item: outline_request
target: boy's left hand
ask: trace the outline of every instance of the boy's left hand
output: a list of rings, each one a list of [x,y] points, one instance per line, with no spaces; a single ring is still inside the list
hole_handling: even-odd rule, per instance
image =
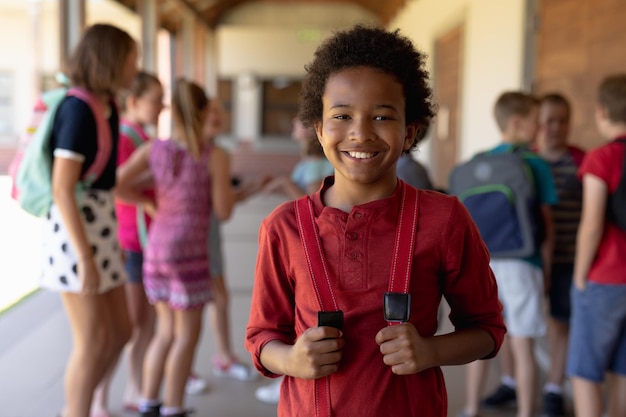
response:
[[[404,323],[402,324],[385,327],[378,332],[375,338],[376,343],[380,346],[380,350],[383,355],[383,362],[391,367],[393,373],[399,375],[407,375],[417,373],[432,366],[428,359],[431,357],[429,344],[427,340],[419,335],[412,323]]]

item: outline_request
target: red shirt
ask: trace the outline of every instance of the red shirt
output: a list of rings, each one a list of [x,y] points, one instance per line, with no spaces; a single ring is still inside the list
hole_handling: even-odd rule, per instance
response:
[[[387,291],[401,193],[397,190],[391,197],[354,207],[350,213],[324,206],[320,197],[335,179],[328,177],[319,192],[312,196],[317,226],[339,307],[345,314],[343,331],[345,345],[339,371],[330,377],[330,395],[334,416],[432,416],[445,417],[447,413],[447,396],[441,368],[431,368],[414,375],[397,376],[384,363],[374,336],[387,325],[383,315],[383,294]],[[418,191],[419,215],[410,289],[411,297],[411,322],[422,336],[433,336],[438,329],[437,312],[443,295],[451,307],[451,320],[457,329],[480,328],[490,333],[498,346],[491,355],[497,352],[505,332],[495,279],[489,267],[489,257],[478,231],[464,207],[456,198],[430,191]],[[266,376],[275,376],[260,363],[260,352],[268,341],[277,340],[290,344],[308,328],[317,326],[318,301],[307,268],[296,222],[293,201],[281,205],[262,222],[259,237],[259,248],[250,316],[246,338],[246,348],[251,352],[255,366]],[[285,377],[278,409],[278,416],[315,416],[314,381]]]
[[[605,221],[603,236],[600,242],[595,259],[590,269],[588,279],[593,282],[601,284],[626,284],[626,232],[611,222]],[[624,163],[626,146],[621,143],[614,141],[588,152],[579,171],[581,179],[587,173],[595,175],[607,184],[609,194],[613,193],[618,186],[622,173],[622,167]]]
[[[138,252],[143,252],[138,234],[137,225],[137,217],[136,206],[123,203],[116,200],[115,204],[116,216],[118,220],[118,238],[122,249]],[[126,162],[137,147],[131,138],[124,134],[120,130],[119,140],[117,162],[118,166]],[[132,127],[139,135],[144,142],[151,140],[142,128],[137,124],[123,120],[121,124],[126,124]],[[149,226],[151,218],[145,214],[146,226]],[[153,198],[155,194],[153,190],[150,190],[145,193]]]

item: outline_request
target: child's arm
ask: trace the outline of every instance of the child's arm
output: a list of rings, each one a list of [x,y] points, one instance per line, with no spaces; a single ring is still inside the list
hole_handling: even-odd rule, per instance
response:
[[[137,149],[124,164],[118,167],[117,171],[116,186],[114,190],[115,196],[122,201],[132,204],[145,204],[149,205],[154,203],[151,198],[147,196],[142,192],[143,188],[137,180],[145,177],[145,173],[149,170],[149,156],[152,145],[151,143],[146,143]]]
[[[306,195],[306,191],[299,188],[288,176],[284,176],[274,178],[270,181],[264,186],[264,191],[270,193],[275,193],[277,192],[286,195],[290,199],[294,200]]]
[[[587,172],[583,177],[583,201],[581,219],[577,235],[576,246],[576,252],[574,270],[574,283],[579,290],[585,289],[588,274],[594,259],[603,234],[605,218],[605,213],[608,195],[608,189],[606,183],[598,177]]]
[[[232,189],[230,167],[230,157],[226,151],[219,147],[215,146],[211,153],[209,164],[209,169],[212,179],[211,188],[212,186],[212,207],[217,218],[221,221],[227,220],[231,216],[235,201],[235,194]]]
[[[496,347],[494,339],[487,331],[480,329],[469,329],[457,331],[443,335],[428,337],[422,337],[411,323],[402,323],[404,324],[383,328],[376,336],[376,341],[380,346],[380,350],[383,355],[383,362],[391,367],[393,373],[399,375],[415,374],[429,368],[441,366],[466,364],[474,360],[488,356]]]
[[[305,379],[314,379],[329,375],[337,371],[341,359],[344,342],[341,331],[332,327],[322,326],[307,329],[296,341],[294,345],[290,345],[278,340],[271,341],[264,346],[261,352],[260,359],[264,367],[274,373]]]

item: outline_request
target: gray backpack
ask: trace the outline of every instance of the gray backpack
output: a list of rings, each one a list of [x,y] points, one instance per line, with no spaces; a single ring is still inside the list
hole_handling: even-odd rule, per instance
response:
[[[513,148],[511,152],[503,153],[486,152],[478,154],[468,161],[455,167],[450,174],[449,183],[449,194],[456,195],[465,206],[476,224],[490,252],[491,258],[519,258],[533,255],[537,250],[540,243],[540,212],[531,169],[521,156],[527,151],[521,148]]]

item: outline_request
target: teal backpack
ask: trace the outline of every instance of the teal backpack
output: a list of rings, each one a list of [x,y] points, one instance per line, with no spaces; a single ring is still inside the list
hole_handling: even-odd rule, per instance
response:
[[[137,205],[136,208],[136,216],[137,232],[139,237],[139,241],[142,249],[145,249],[147,243],[148,229],[146,224],[144,211],[141,206]],[[120,126],[120,134],[124,134],[125,136],[129,137],[133,144],[136,149],[142,145],[144,141],[140,135],[133,127],[123,122]]]
[[[15,190],[15,197],[22,209],[37,217],[46,217],[52,204],[52,165],[53,157],[50,145],[53,124],[57,109],[66,96],[76,97],[88,104],[96,120],[98,143],[98,149],[94,162],[87,170],[76,187],[76,195],[78,200],[83,191],[88,188],[99,178],[107,164],[112,151],[112,144],[111,131],[107,121],[104,116],[104,110],[94,94],[84,89],[75,87],[69,88],[63,87],[46,92],[42,95],[41,100],[46,108],[45,113],[34,133],[32,140],[22,154],[17,167],[14,180]]]

